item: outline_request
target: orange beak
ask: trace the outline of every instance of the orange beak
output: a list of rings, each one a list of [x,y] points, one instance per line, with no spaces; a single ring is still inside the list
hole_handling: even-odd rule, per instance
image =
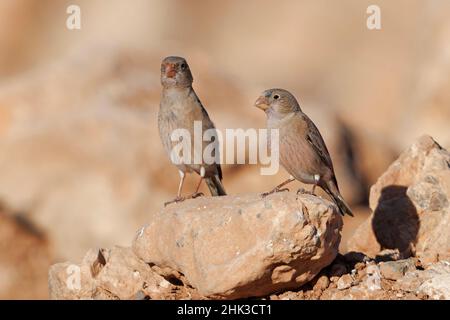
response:
[[[175,65],[173,64],[168,63],[167,65],[166,63],[166,70],[165,68],[166,76],[169,78],[174,78],[176,74],[176,72]]]
[[[269,104],[267,98],[265,96],[260,96],[257,100],[256,99],[255,106],[259,108],[264,111],[268,109],[269,108]]]

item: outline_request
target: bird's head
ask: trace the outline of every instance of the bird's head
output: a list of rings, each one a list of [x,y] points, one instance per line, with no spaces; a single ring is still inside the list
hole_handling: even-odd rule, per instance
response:
[[[259,98],[255,101],[255,106],[259,108],[267,113],[270,112],[275,114],[279,116],[283,116],[297,111],[301,111],[300,107],[295,97],[291,93],[286,90],[282,89],[268,89],[263,92]]]
[[[165,87],[188,87],[192,85],[193,79],[189,66],[184,58],[180,57],[173,56],[169,56],[164,59],[161,64],[161,84]]]

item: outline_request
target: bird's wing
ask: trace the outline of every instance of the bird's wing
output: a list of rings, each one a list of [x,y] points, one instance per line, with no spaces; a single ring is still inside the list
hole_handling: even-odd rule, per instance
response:
[[[321,160],[323,164],[330,168],[334,176],[334,170],[331,158],[327,148],[323,139],[318,129],[310,118],[303,113],[302,116],[307,125],[306,138],[314,150]]]
[[[196,117],[201,119],[202,121],[202,127],[203,131],[205,131],[209,129],[214,129],[215,131],[215,126],[213,122],[211,120],[206,110],[203,106],[200,100],[196,94],[194,90],[192,90],[194,100],[194,104],[195,104],[197,108],[195,108],[198,113]],[[220,163],[215,163],[215,168],[216,166],[218,177],[219,175],[220,180],[222,180],[222,172],[221,168]],[[214,151],[218,153],[214,155],[219,159],[220,159],[220,146],[216,146],[218,147]],[[214,143],[218,145],[219,144],[218,137],[216,134],[216,140],[214,140]],[[208,144],[210,144],[208,142],[204,142],[203,148]]]

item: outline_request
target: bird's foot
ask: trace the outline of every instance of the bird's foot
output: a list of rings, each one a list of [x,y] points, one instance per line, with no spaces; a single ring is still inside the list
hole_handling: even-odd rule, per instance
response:
[[[198,197],[204,196],[205,195],[201,192],[196,192],[194,193],[188,197],[194,199]]]
[[[177,196],[176,198],[170,201],[164,203],[165,208],[169,204],[182,202],[187,199],[185,197],[181,197]]]
[[[279,188],[277,187],[272,190],[271,191],[262,193],[261,196],[263,198],[267,197],[268,195],[280,192],[289,191],[287,192],[291,191],[287,188]]]
[[[309,191],[303,188],[299,188],[297,191],[297,195],[302,194],[315,195],[313,191]]]

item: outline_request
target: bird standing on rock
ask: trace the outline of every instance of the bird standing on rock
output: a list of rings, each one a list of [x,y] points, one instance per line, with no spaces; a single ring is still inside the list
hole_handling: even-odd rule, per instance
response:
[[[295,97],[288,91],[281,89],[270,89],[263,92],[261,96],[255,101],[255,106],[265,111],[267,118],[267,125],[268,129],[279,129],[279,152],[281,165],[287,170],[291,177],[276,187],[271,191],[263,194],[263,196],[280,191],[282,187],[296,179],[304,183],[313,185],[311,193],[314,194],[315,187],[319,186],[331,196],[338,207],[342,215],[346,214],[353,216],[352,211],[346,203],[340,193],[334,171],[332,161],[323,139],[319,131],[312,121],[307,115],[303,113]]]
[[[165,204],[182,201],[187,198],[181,196],[182,189],[186,173],[195,172],[200,175],[200,180],[194,193],[188,198],[194,198],[201,195],[198,191],[204,178],[212,195],[217,196],[226,195],[222,182],[222,171],[219,163],[206,164],[203,158],[203,151],[207,145],[203,138],[199,149],[194,147],[194,122],[201,121],[201,134],[210,129],[215,130],[214,124],[213,124],[192,87],[193,77],[189,67],[185,59],[181,57],[170,56],[165,58],[162,62],[161,67],[161,83],[163,88],[158,116],[158,124],[160,137],[166,151],[170,158],[174,147],[178,143],[171,140],[171,136],[175,129],[185,129],[190,133],[191,141],[191,155],[197,154],[201,153],[201,163],[195,163],[192,160],[191,163],[175,163],[179,171],[180,177],[180,181],[177,196],[174,200]],[[213,143],[219,144],[216,138]]]

